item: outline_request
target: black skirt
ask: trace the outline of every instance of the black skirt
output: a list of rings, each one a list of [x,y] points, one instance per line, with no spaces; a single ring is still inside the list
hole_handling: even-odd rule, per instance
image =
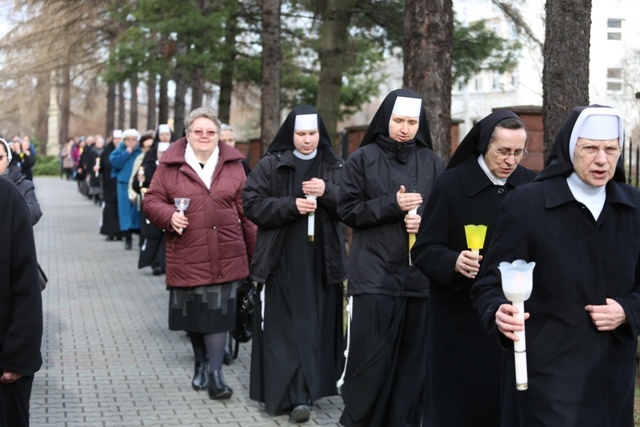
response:
[[[209,285],[192,288],[170,288],[169,311],[169,329],[205,334],[217,333],[230,331],[234,329],[236,320],[236,291],[242,281],[239,280],[218,285]]]

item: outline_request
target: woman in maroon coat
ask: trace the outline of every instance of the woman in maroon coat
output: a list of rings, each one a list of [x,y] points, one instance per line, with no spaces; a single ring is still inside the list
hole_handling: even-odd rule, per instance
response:
[[[192,387],[198,391],[207,388],[211,399],[226,399],[232,395],[232,390],[226,383],[222,374],[222,366],[227,332],[235,326],[236,288],[249,274],[249,262],[255,246],[256,228],[244,215],[242,204],[242,189],[246,179],[241,161],[244,157],[240,152],[225,144],[218,144],[220,122],[209,108],[198,108],[190,113],[185,120],[186,136],[173,143],[163,156],[143,201],[143,210],[148,219],[157,227],[165,230],[167,272],[166,283],[170,292],[169,315],[169,329],[189,331],[193,347],[196,364]],[[190,202],[183,214],[175,206],[175,198],[189,198]]]

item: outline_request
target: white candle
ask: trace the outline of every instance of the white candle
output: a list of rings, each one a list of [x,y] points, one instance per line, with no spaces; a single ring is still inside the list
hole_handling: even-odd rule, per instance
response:
[[[525,333],[524,329],[521,331],[515,331],[515,335],[518,337],[518,341],[514,341],[514,354],[515,360],[516,382],[516,388],[519,390],[524,390],[528,389],[527,365],[526,352],[526,344]],[[519,310],[515,317],[523,321],[524,323],[524,315],[525,311],[524,306],[524,302],[515,302],[511,304]]]
[[[310,212],[308,215],[308,241],[314,241],[315,229],[315,217],[314,212]],[[305,195],[305,197],[309,200],[315,200],[318,198],[314,195]]]

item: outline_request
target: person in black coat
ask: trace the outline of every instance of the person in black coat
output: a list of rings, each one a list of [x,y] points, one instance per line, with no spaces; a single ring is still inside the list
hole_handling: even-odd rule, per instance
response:
[[[97,169],[102,180],[102,212],[100,234],[106,235],[106,241],[122,240],[122,235],[119,224],[117,197],[117,182],[116,178],[111,176],[112,167],[109,158],[110,154],[114,151],[116,146],[122,139],[122,130],[114,130],[110,141],[108,141],[99,157],[100,159],[99,165],[94,166],[94,173]]]
[[[501,345],[511,353],[516,334],[526,326],[526,354],[528,369],[528,390],[516,391],[513,356],[503,358],[501,427],[633,426],[634,392],[637,339],[640,331],[640,192],[626,184],[620,155],[624,140],[622,118],[618,110],[601,106],[573,108],[557,135],[545,167],[532,183],[519,187],[505,199],[491,246],[485,256],[482,277],[473,285],[471,294],[486,331],[498,331]],[[498,263],[519,260],[535,263],[532,294],[524,304],[526,313],[523,321],[514,316],[518,310],[503,295]]]
[[[348,293],[351,297],[352,317],[350,324],[350,341],[342,394],[345,406],[340,422],[346,426],[419,426],[421,421],[426,362],[426,330],[429,280],[411,263],[409,251],[410,235],[418,232],[426,201],[436,178],[444,169],[444,163],[432,149],[432,142],[422,100],[418,93],[400,88],[387,96],[373,118],[358,149],[347,160],[340,186],[338,213],[345,224],[353,228],[353,237],[349,254],[348,279]]]
[[[482,253],[489,248],[498,218],[500,207],[506,195],[519,186],[533,180],[535,174],[518,164],[526,152],[525,147],[527,136],[524,124],[516,114],[509,110],[497,110],[478,122],[465,137],[452,157],[445,172],[436,180],[426,206],[417,240],[412,250],[413,263],[430,279],[429,332],[426,404],[423,423],[428,426],[470,427],[482,419],[482,425],[499,426],[500,393],[499,384],[502,352],[495,333],[487,334],[482,327],[468,294],[480,268],[482,255],[476,257],[466,244],[465,225],[487,225],[487,232]]]
[[[28,206],[32,225],[36,224],[42,216],[42,212],[36,196],[35,189],[33,183],[24,176],[17,165],[12,163],[12,152],[7,141],[1,138],[0,139],[0,174],[12,181],[17,187],[23,196]]]
[[[243,192],[244,214],[258,226],[256,249],[251,262],[251,278],[264,286],[260,298],[262,309],[257,308],[253,331],[250,385],[250,398],[264,403],[267,412],[273,414],[288,412],[293,422],[303,422],[309,419],[311,406],[319,398],[338,394],[336,383],[342,367],[343,335],[343,284],[346,266],[344,234],[337,216],[338,184],[344,163],[333,152],[330,140],[321,118],[313,107],[299,105],[290,112],[268,149],[267,153],[248,176]],[[308,235],[309,218],[314,218],[313,238]]]
[[[0,211],[0,233],[2,240],[0,247],[0,426],[20,427],[29,425],[29,403],[34,375],[41,365],[40,347],[42,336],[42,306],[40,285],[31,218],[27,204],[17,187],[4,176],[0,176],[0,199],[3,207]]]

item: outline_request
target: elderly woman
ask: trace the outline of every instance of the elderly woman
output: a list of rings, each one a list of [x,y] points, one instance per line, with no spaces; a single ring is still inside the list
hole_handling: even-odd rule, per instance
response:
[[[185,118],[186,136],[173,143],[163,155],[143,200],[143,212],[156,227],[165,230],[166,246],[166,283],[170,292],[169,313],[169,329],[188,331],[192,343],[195,360],[195,372],[191,387],[197,390],[208,389],[210,399],[228,399],[233,392],[223,377],[222,368],[227,332],[234,328],[236,317],[236,289],[249,274],[249,262],[255,246],[256,228],[243,214],[242,191],[246,178],[240,161],[244,156],[234,148],[218,142],[220,122],[210,108],[197,108]],[[177,198],[189,198],[189,204],[184,212],[177,211],[175,203]]]
[[[31,224],[34,225],[38,222],[42,215],[41,209],[37,200],[33,183],[22,174],[18,165],[11,163],[13,155],[8,143],[4,139],[0,138],[0,175],[2,175],[13,181],[20,191],[28,205],[31,219]]]
[[[133,168],[134,163],[136,158],[142,151],[138,143],[140,135],[136,129],[128,129],[123,132],[123,140],[108,157],[112,168],[111,174],[117,179],[117,194],[118,216],[120,229],[125,238],[125,250],[132,250],[132,233],[140,230],[140,214],[135,203],[132,203],[129,197],[129,181]]]

